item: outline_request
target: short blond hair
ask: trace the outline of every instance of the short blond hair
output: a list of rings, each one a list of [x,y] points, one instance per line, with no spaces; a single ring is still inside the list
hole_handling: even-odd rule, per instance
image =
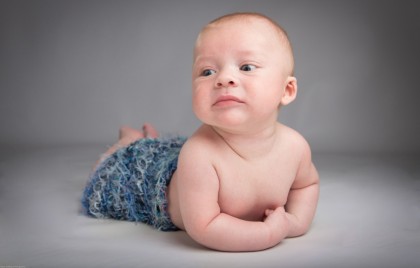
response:
[[[203,28],[200,32],[200,34],[204,32],[209,28],[214,25],[223,24],[221,23],[232,21],[245,21],[243,22],[249,21],[253,19],[262,20],[269,23],[273,28],[277,32],[279,39],[284,46],[289,55],[291,67],[291,76],[294,72],[294,63],[293,48],[286,30],[282,27],[275,21],[267,16],[259,13],[249,12],[239,12],[237,13],[230,13],[215,19],[210,22],[205,26]]]

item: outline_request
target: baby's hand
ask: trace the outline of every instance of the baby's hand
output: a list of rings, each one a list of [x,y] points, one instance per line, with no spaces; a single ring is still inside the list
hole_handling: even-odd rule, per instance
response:
[[[265,212],[265,217],[264,222],[269,226],[272,236],[280,240],[281,240],[287,236],[289,229],[289,221],[286,215],[286,213],[284,207],[278,207],[274,210],[270,209],[266,209]]]

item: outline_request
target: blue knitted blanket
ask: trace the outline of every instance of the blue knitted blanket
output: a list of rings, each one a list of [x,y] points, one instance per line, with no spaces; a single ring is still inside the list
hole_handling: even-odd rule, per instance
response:
[[[162,231],[174,231],[179,229],[172,222],[167,211],[166,191],[172,176],[177,167],[177,162],[180,150],[187,138],[181,137],[173,137],[169,138],[140,139],[128,146],[120,149],[105,159],[92,174],[83,193],[82,204],[85,214],[99,218],[109,218],[147,223]]]

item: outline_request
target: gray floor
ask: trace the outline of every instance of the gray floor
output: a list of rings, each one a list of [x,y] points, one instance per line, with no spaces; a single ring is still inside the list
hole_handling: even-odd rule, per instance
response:
[[[314,159],[321,176],[321,194],[318,211],[311,230],[306,236],[288,240],[269,250],[251,253],[225,253],[208,250],[194,243],[184,232],[164,233],[156,231],[144,225],[117,221],[92,219],[79,214],[79,199],[91,166],[104,146],[86,146],[58,147],[6,150],[0,150],[0,266],[10,265],[32,267],[248,267],[420,267],[420,157],[411,155],[375,156],[314,154]]]

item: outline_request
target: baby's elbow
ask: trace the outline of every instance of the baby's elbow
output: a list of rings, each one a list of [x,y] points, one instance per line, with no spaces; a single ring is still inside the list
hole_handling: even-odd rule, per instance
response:
[[[296,236],[299,237],[297,236],[302,236],[306,234],[310,229],[311,225],[311,223],[307,223],[309,224],[302,224],[302,226],[301,226],[297,229]]]
[[[309,228],[297,228],[295,229],[291,232],[289,233],[287,237],[289,238],[298,237],[305,235],[309,230]]]
[[[189,236],[197,243],[207,248],[217,250],[221,250],[216,246],[215,245],[215,241],[210,241],[213,239],[212,238],[208,233],[207,231],[203,229],[196,228],[188,229],[187,227],[186,231]]]
[[[203,236],[203,230],[195,226],[193,227],[189,226],[185,228],[186,233],[195,241],[201,244],[202,244]]]
[[[200,222],[201,221],[192,221],[194,222],[186,223],[185,226],[185,230],[188,235],[196,242],[207,247],[208,247],[208,241],[209,237],[207,227],[208,224]]]
[[[219,228],[215,225],[213,221],[207,223],[203,222],[196,222],[188,225],[186,229],[187,234],[196,242],[201,245],[207,248],[220,251],[231,251],[228,244],[229,244],[226,238],[226,234],[221,233]]]
[[[292,215],[289,214],[289,224],[290,224],[289,228],[289,232],[287,236],[288,237],[297,237],[305,235],[309,230],[311,226],[311,221],[307,220],[302,222],[296,216]]]

